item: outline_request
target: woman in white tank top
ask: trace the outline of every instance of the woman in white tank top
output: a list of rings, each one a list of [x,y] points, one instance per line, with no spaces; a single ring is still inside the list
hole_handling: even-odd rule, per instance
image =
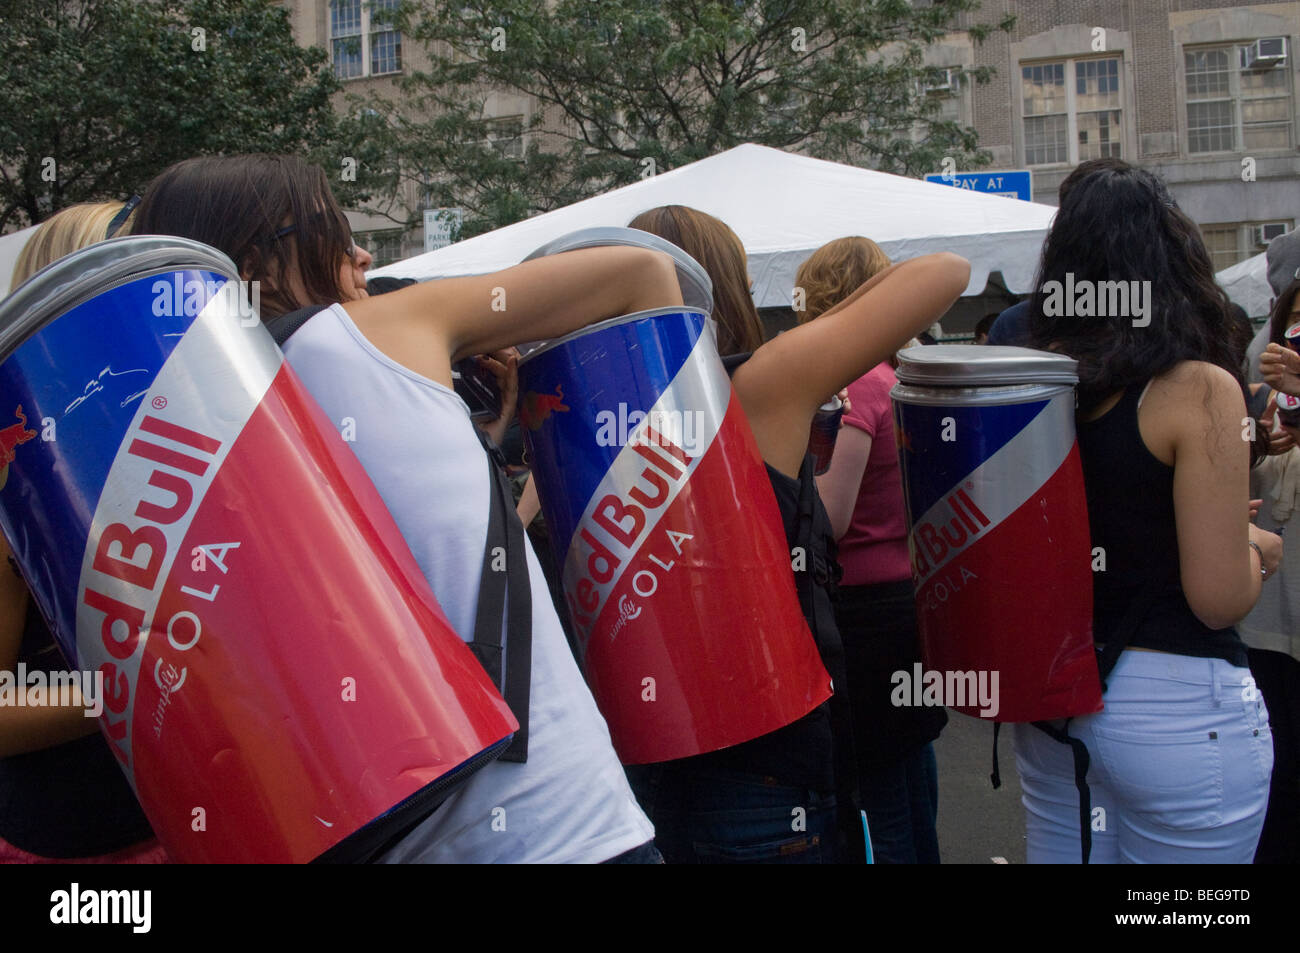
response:
[[[285,346],[291,365],[331,419],[352,418],[356,440],[351,444],[402,531],[452,625],[466,641],[471,640],[488,519],[490,470],[465,405],[452,389],[452,362],[524,341],[557,337],[601,319],[682,302],[673,262],[660,253],[629,247],[594,248],[530,262],[490,275],[417,284],[377,298],[366,298],[357,280],[356,256],[347,225],[322,170],[293,157],[245,156],[186,160],[167,169],[150,185],[137,215],[135,233],[172,234],[203,241],[229,254],[246,280],[259,280],[263,319],[315,304],[333,304],[310,319]],[[653,859],[653,830],[631,795],[605,726],[569,652],[539,567],[530,545],[526,554],[533,592],[533,642],[527,762],[489,764],[381,859],[392,862],[594,862]]]

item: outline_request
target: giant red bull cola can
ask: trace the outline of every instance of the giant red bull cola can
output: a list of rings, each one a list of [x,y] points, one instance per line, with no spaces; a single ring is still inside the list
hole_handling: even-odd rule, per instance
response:
[[[1101,693],[1092,638],[1092,580],[1089,520],[1074,422],[1076,362],[1065,356],[1022,348],[954,345],[908,348],[899,353],[898,383],[891,392],[903,479],[922,656],[926,669],[956,687],[971,685],[970,673],[997,673],[996,721],[1015,722],[1053,719],[1101,711]],[[968,714],[988,716],[989,709],[973,701],[961,705],[946,697],[946,704]]]
[[[135,236],[101,243],[60,261],[33,277],[0,306],[0,408],[24,430],[8,448],[0,478],[0,522],[36,601],[71,666],[103,675],[105,707],[100,726],[160,839],[176,860],[213,862],[287,862],[358,859],[430,810],[459,782],[503,750],[517,724],[476,660],[447,622],[381,499],[350,449],[298,381],[240,289],[233,263],[212,248],[180,239]]]
[[[718,355],[712,320],[711,284],[701,268],[681,250],[651,234],[629,229],[590,229],[558,240],[529,257],[603,244],[637,244],[674,255],[686,305],[614,318],[530,351],[520,365],[520,419],[588,680],[624,764],[675,760],[744,742],[791,723],[830,696],[830,682],[799,607],[784,530],[763,461]]]

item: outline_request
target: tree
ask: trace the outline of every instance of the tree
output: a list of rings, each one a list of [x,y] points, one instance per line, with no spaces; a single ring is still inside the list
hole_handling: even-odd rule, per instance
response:
[[[173,161],[197,155],[248,152],[291,152],[316,158],[337,178],[346,147],[340,141],[330,97],[339,89],[324,51],[297,46],[285,10],[267,0],[3,0],[0,6],[0,117],[0,229],[39,222],[56,210],[78,202],[127,198]],[[345,201],[366,198],[364,177],[338,182]]]
[[[959,168],[987,164],[973,130],[939,118],[940,102],[925,92],[939,72],[924,65],[924,48],[954,29],[960,14],[978,8],[978,0],[947,0],[926,5],[905,0],[461,0],[403,3],[396,16],[404,34],[427,50],[429,67],[402,80],[403,96],[370,103],[385,119],[391,175],[420,179],[432,204],[465,207],[467,236],[750,142],[909,175],[933,171],[949,156]],[[533,97],[542,107],[524,120],[525,128],[538,131],[522,154],[512,155],[518,141],[487,117],[487,96],[503,91]],[[965,81],[988,82],[991,69],[967,71]],[[975,25],[966,28],[978,42],[995,27]],[[1011,29],[1009,17],[995,28]]]

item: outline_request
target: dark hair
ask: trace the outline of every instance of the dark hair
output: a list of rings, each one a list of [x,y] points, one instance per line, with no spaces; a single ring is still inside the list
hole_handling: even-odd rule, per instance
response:
[[[226,157],[203,157],[181,161],[167,168],[151,182],[140,203],[132,229],[134,234],[176,235],[206,243],[229,255],[245,278],[260,280],[262,317],[271,317],[309,305],[335,303],[344,297],[339,276],[351,242],[348,223],[332,194],[324,170],[293,156],[245,155]],[[284,276],[298,275],[306,301],[293,292]]]
[[[1300,292],[1300,279],[1296,279],[1283,290],[1276,300],[1271,315],[1269,339],[1272,343],[1280,344],[1285,346],[1285,332],[1290,325],[1290,317],[1296,295]]]
[[[1128,164],[1118,158],[1102,157],[1081,162],[1064,178],[1058,187],[1058,204],[1063,204],[1068,194],[1080,181],[1097,172],[1109,170],[1118,171],[1131,168]]]
[[[1030,309],[1030,346],[1059,350],[1079,360],[1079,406],[1084,412],[1111,394],[1165,372],[1184,360],[1201,360],[1220,366],[1241,382],[1242,375],[1229,330],[1229,299],[1215,282],[1212,265],[1196,225],[1175,204],[1162,181],[1149,172],[1112,159],[1105,166],[1082,175],[1067,191],[1044,246]],[[1044,304],[1065,285],[1068,273],[1077,287],[1083,282],[1122,281],[1150,282],[1146,326],[1134,327],[1131,315],[1082,317],[1045,313]]]
[[[975,326],[973,332],[973,336],[978,338],[981,334],[987,336],[998,316],[1001,312],[995,312],[984,315]]]
[[[1245,310],[1239,305],[1230,302],[1227,315],[1230,345],[1239,365],[1242,369],[1243,375],[1248,375],[1248,370],[1245,365],[1248,350],[1255,334],[1255,330]]]
[[[756,351],[764,342],[763,326],[750,293],[743,244],[727,225],[712,215],[682,205],[668,205],[642,212],[629,223],[629,227],[652,233],[683,249],[701,265],[712,281],[714,306],[713,315],[717,322],[719,354],[725,355]]]

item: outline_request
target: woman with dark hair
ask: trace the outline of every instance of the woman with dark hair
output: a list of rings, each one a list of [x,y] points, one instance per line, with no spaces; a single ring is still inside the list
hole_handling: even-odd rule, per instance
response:
[[[1246,615],[1282,559],[1281,539],[1248,523],[1250,445],[1243,439],[1245,408],[1239,358],[1232,346],[1226,297],[1217,285],[1197,227],[1179,210],[1161,181],[1149,172],[1120,164],[1084,176],[1066,195],[1047,238],[1031,308],[1031,343],[1078,359],[1078,433],[1094,550],[1104,553],[1105,569],[1094,574],[1094,637],[1099,646],[1124,646],[1106,680],[1105,711],[1060,725],[1092,753],[1087,779],[1093,804],[1091,859],[1098,862],[1250,862],[1262,827],[1273,754],[1267,713],[1246,667],[1246,649],[1233,626]],[[1018,725],[1016,746],[1028,823],[1028,855],[1030,862],[1070,862],[1080,858],[1080,821],[1071,749],[1033,726]]]
[[[352,418],[356,440],[350,444],[386,503],[453,628],[468,641],[473,638],[493,479],[490,462],[473,428],[466,405],[452,388],[452,362],[528,340],[559,337],[596,320],[682,302],[673,264],[667,255],[627,246],[585,249],[522,264],[493,274],[420,283],[371,298],[358,294],[347,225],[321,169],[285,155],[192,159],[170,167],[151,184],[138,210],[135,232],[178,235],[209,243],[231,256],[245,279],[259,281],[265,318],[314,304],[329,305],[308,319],[283,346],[292,368],[331,419]],[[629,790],[605,726],[571,656],[535,556],[525,542],[532,620],[526,762],[490,763],[379,859],[385,862],[652,862],[658,858],[650,844],[653,831]]]
[[[724,222],[679,204],[654,208],[640,214],[629,223],[630,227],[655,234],[686,250],[696,259],[713,281],[714,317],[717,322],[719,352],[724,355],[754,352],[764,343],[764,333],[762,323],[752,299],[751,282],[746,270],[744,248],[736,234]]]
[[[938,253],[883,269],[812,322],[787,331],[741,358],[759,326],[757,312],[747,292],[749,282],[743,245],[730,227],[700,210],[670,205],[641,214],[629,224],[673,241],[704,266],[713,282],[716,300],[730,304],[715,308],[720,349],[733,368],[733,386],[767,468],[790,547],[808,547],[806,568],[794,574],[804,616],[835,683],[837,696],[793,724],[742,744],[681,760],[627,769],[639,799],[657,828],[656,842],[669,862],[714,863],[861,861],[860,823],[855,806],[840,799],[856,786],[856,767],[852,754],[852,714],[845,699],[852,686],[843,673],[843,652],[831,602],[831,589],[838,570],[830,520],[816,493],[811,455],[807,454],[811,421],[821,404],[854,381],[943,314],[967,284],[970,264],[958,256]],[[805,538],[801,536],[801,511],[811,519]]]

